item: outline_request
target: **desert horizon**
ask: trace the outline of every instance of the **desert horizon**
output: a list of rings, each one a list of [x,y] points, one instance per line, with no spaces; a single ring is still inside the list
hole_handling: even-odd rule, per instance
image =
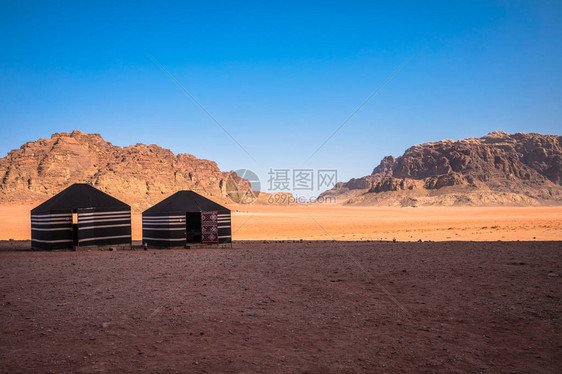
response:
[[[267,241],[296,240],[327,240],[350,241],[375,240],[390,241],[394,239],[401,241],[492,241],[496,240],[513,241],[549,241],[562,239],[562,206],[544,207],[427,207],[408,208],[386,207],[363,207],[326,204],[294,204],[289,206],[277,205],[230,205],[232,212],[232,232],[233,240],[263,240]],[[25,204],[17,203],[0,203],[0,240],[31,240],[30,210],[41,202],[30,202]],[[141,213],[132,213],[132,240],[142,240],[142,224]]]

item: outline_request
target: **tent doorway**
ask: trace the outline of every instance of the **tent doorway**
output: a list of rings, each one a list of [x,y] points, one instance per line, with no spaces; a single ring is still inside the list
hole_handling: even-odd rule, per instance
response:
[[[201,235],[201,212],[186,212],[186,244],[193,243],[201,243],[202,240]]]

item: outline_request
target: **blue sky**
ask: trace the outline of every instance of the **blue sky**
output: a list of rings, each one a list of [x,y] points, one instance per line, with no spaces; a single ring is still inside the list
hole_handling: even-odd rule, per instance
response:
[[[138,143],[157,144],[179,153],[187,153],[216,161],[223,170],[247,168],[257,171],[263,181],[269,168],[337,168],[340,181],[369,174],[384,155],[400,155],[409,146],[429,141],[481,136],[495,130],[560,134],[562,107],[562,1],[456,1],[400,2],[353,1],[329,2],[213,2],[33,2],[0,2],[0,156],[28,141],[50,136],[54,132],[78,130],[101,133],[106,140],[122,146]],[[308,161],[310,154],[331,135],[402,63],[409,61],[339,132]],[[251,158],[157,66],[151,56],[164,66],[244,148],[255,160]]]

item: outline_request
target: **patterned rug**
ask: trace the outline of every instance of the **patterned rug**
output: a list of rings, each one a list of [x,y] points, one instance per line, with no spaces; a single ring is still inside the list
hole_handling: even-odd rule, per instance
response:
[[[202,238],[202,243],[218,243],[217,212],[218,211],[205,211],[201,212]]]

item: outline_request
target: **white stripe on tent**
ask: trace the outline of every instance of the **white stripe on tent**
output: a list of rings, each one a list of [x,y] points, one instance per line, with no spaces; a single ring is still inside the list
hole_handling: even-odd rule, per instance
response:
[[[142,216],[143,220],[148,219],[161,219],[178,218],[185,218],[185,216],[181,215],[176,215],[174,216]]]
[[[186,239],[184,238],[175,239],[171,238],[154,238],[144,237],[143,240],[148,240],[165,241],[186,241]]]
[[[62,224],[71,225],[73,221],[69,220],[65,220],[67,221],[55,221],[43,222],[39,222],[31,221],[31,225],[58,225]]]
[[[158,221],[142,221],[143,225],[146,224],[153,224],[157,225],[168,224],[175,224],[184,223],[186,222],[185,218],[184,220],[176,219],[176,220]]]
[[[217,214],[218,217],[225,216],[230,216],[230,213],[225,213],[221,214]]]
[[[103,217],[111,218],[124,217],[130,217],[131,215],[130,213],[116,214],[101,214],[97,216],[93,216],[89,214],[86,214],[78,213],[78,217],[81,217],[85,219],[99,219]]]
[[[180,222],[165,222],[161,223],[153,222],[147,223],[145,224],[152,225],[177,225],[186,223],[183,221],[178,221]],[[144,226],[144,221],[143,224]]]
[[[69,217],[53,218],[32,218],[31,221],[34,222],[44,222],[63,221],[68,221],[72,219],[70,216]]]
[[[64,227],[62,228],[54,228],[46,229],[32,228],[32,231],[72,231],[72,228]]]
[[[121,211],[103,212],[80,212],[78,213],[82,216],[101,215],[123,214],[127,214],[126,213],[130,214],[130,210],[123,210]]]
[[[72,239],[66,240],[47,240],[31,239],[33,241],[45,243],[53,243],[66,242],[70,242],[74,241]]]
[[[157,228],[147,227],[143,227],[143,230],[152,230],[163,231],[161,230],[175,231],[186,230],[183,228]]]
[[[160,217],[152,216],[142,216],[142,220],[154,220],[161,221],[159,220],[178,219],[186,219],[186,216],[184,215],[174,215],[172,216],[158,216]]]
[[[34,221],[40,221],[40,222],[44,221],[48,221],[71,220],[72,218],[72,216],[65,216],[67,217],[62,217],[44,218],[38,218],[32,217],[31,220]]]
[[[97,223],[107,222],[118,221],[124,221],[129,219],[127,218],[118,218],[114,219],[107,219],[93,220],[89,220],[79,221],[80,224]]]
[[[232,237],[230,235],[228,236],[218,236],[219,239],[228,238]]]
[[[78,221],[85,220],[101,220],[115,218],[130,218],[131,216],[130,214],[116,215],[93,216],[84,217],[83,215],[79,214],[78,217]]]
[[[186,220],[184,219],[171,219],[167,220],[143,220],[142,222],[147,224],[156,223],[173,223],[182,222],[186,222]]]
[[[53,217],[72,216],[72,213],[63,213],[59,214],[49,214],[31,215],[31,218],[36,218]]]
[[[93,229],[114,227],[121,227],[130,226],[130,224],[118,224],[116,225],[111,225],[93,226],[83,227],[79,227],[79,230]]]
[[[229,225],[227,226],[217,226],[217,228],[220,228],[218,229],[223,228],[228,228],[232,227]]]
[[[55,221],[45,222],[31,222],[32,225],[53,225],[62,224],[70,222],[70,220],[65,220],[67,221],[59,221],[53,222]]]
[[[130,235],[123,235],[119,236],[114,236],[102,237],[98,237],[82,239],[79,240],[80,243],[87,241],[98,240],[112,239],[125,238],[129,238],[132,236]]]

